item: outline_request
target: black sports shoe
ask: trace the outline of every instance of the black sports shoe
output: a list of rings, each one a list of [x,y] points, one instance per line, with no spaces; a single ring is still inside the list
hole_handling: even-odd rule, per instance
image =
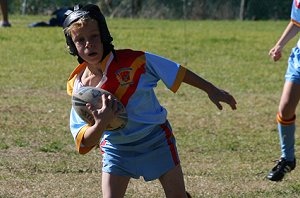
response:
[[[186,191],[187,196],[188,198],[192,198],[190,194]]]
[[[292,161],[286,161],[286,159],[282,158],[279,160],[278,160],[276,165],[272,169],[267,176],[268,179],[272,181],[281,181],[286,173],[290,172],[295,169],[296,165],[296,159],[295,159]]]

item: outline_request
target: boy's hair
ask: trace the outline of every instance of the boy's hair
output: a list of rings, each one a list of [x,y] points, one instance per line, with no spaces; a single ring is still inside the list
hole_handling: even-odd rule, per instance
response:
[[[97,5],[89,4],[83,7],[80,5],[76,5],[73,10],[68,10],[65,14],[65,19],[63,24],[63,28],[66,40],[67,45],[68,45],[70,54],[75,55],[73,56],[78,56],[78,62],[81,63],[83,62],[83,59],[79,56],[75,45],[71,37],[70,26],[76,22],[80,20],[83,21],[90,18],[96,20],[98,23],[101,39],[103,46],[104,49],[103,58],[112,51],[114,52],[114,47],[111,42],[114,40],[111,36],[107,26],[106,21],[104,16]]]
[[[83,26],[91,21],[96,21],[88,16],[84,16],[82,17],[75,22],[74,22],[64,29],[64,33],[67,35],[70,35],[71,37],[71,31],[75,29],[77,29],[83,27]]]

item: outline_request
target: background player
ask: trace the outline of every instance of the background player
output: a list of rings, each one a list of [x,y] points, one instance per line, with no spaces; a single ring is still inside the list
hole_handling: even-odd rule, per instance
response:
[[[285,83],[284,85],[277,115],[277,119],[278,127],[281,149],[281,157],[273,169],[268,173],[267,178],[272,181],[279,181],[283,179],[284,175],[288,172],[292,171],[296,167],[295,148],[295,123],[296,117],[295,113],[296,107],[299,101],[300,95],[300,39],[296,45],[297,46],[293,48],[288,61],[288,65],[287,70],[285,76]],[[300,29],[300,4],[298,0],[294,0],[292,5],[291,16],[291,20],[283,33],[273,48],[269,52],[270,57],[275,61],[278,61],[282,55],[282,51],[284,47],[290,40],[296,36]]]

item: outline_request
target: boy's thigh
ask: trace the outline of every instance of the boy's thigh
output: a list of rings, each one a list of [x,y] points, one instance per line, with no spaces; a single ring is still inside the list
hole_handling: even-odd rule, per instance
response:
[[[126,191],[130,178],[131,177],[123,176],[113,175],[109,173],[103,172],[102,173],[102,190],[103,198],[110,197],[124,197]]]
[[[163,187],[166,195],[166,197],[186,197],[186,193],[183,175],[182,170],[180,164],[179,164],[170,170],[159,178],[159,180]]]

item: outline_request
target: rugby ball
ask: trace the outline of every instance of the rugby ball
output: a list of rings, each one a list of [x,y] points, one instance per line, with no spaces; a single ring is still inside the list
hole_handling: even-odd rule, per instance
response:
[[[112,122],[108,124],[107,130],[112,131],[110,130],[115,130],[123,128],[127,123],[128,119],[127,113],[125,108],[121,102],[113,95],[109,92],[105,90],[99,88],[87,86],[83,86],[85,87],[81,87],[78,91],[74,92],[73,91],[72,100],[72,105],[78,115],[86,122],[91,125],[95,124],[94,123],[94,118],[91,112],[86,106],[87,103],[90,103],[92,105],[98,107],[96,108],[101,108],[102,102],[102,94],[111,95],[113,99],[116,99],[118,103],[118,108],[119,112],[117,116]]]

